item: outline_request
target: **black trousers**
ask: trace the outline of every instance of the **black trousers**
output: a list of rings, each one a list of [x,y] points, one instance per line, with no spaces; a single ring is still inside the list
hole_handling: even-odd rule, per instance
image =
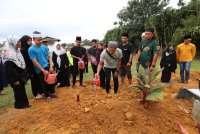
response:
[[[85,72],[88,73],[89,72],[88,69],[88,62],[85,61]]]
[[[84,69],[79,69],[78,66],[78,62],[74,62],[73,75],[73,85],[75,85],[76,81],[76,76],[79,71],[80,80],[80,84],[84,83],[83,82],[83,77]]]
[[[69,75],[69,68],[65,68],[67,69],[64,69],[60,71],[58,71],[57,79],[57,83],[60,83],[60,86],[58,87],[64,87],[65,86],[69,87],[70,86]]]
[[[3,66],[1,62],[0,63],[0,91],[2,91],[4,86],[3,85]],[[0,58],[0,60],[1,60],[1,59]]]
[[[161,82],[165,83],[169,83],[171,79],[171,69],[167,67],[166,66],[162,72],[161,81]]]
[[[4,90],[3,89],[3,83],[0,79],[0,91]]]
[[[110,86],[111,74],[111,72],[113,77],[114,83],[114,93],[117,93],[118,91],[118,84],[119,86],[118,81],[118,77],[115,77],[114,74],[116,72],[116,68],[113,69],[109,68],[104,68],[105,72],[106,84],[106,92],[109,93],[110,93]]]
[[[4,66],[2,62],[1,63],[1,58],[0,60],[0,90],[3,90],[3,87],[7,86],[8,84],[6,80],[6,78]]]
[[[69,74],[73,74],[73,66],[69,66]]]
[[[47,84],[44,80],[45,76],[42,71],[41,73],[40,71],[39,75],[41,84],[42,85],[45,97],[49,97],[51,95],[49,94],[54,94],[55,93],[55,89],[53,88],[55,88],[55,84],[49,85],[51,84]],[[49,70],[49,67],[46,67],[45,70]]]
[[[102,68],[99,74],[100,76],[100,87],[105,88],[106,87],[105,82],[105,73],[103,68]]]
[[[39,74],[34,74],[33,78],[29,79],[31,80],[31,84],[32,92],[35,97],[39,94],[44,94],[43,88],[40,80]]]
[[[27,97],[25,88],[25,84],[20,83],[20,85],[15,85],[12,83],[10,83],[10,84],[13,89],[14,93],[15,103],[14,104],[15,108],[23,108],[29,105],[29,102]]]
[[[99,66],[91,64],[93,72],[93,74],[96,74],[97,72],[97,67]]]

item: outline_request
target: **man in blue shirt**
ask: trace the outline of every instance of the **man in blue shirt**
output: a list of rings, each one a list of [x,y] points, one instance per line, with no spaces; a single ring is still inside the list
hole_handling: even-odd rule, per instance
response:
[[[44,45],[42,43],[42,38],[40,32],[37,32],[37,31],[33,33],[33,37],[34,43],[28,50],[29,56],[33,63],[37,74],[39,74],[41,83],[43,87],[44,92],[46,99],[47,102],[50,102],[51,100],[51,97],[54,98],[52,97],[57,97],[56,93],[55,95],[54,85],[49,85],[44,81],[44,77],[48,75],[49,73],[53,73],[54,71],[53,66],[52,57],[50,53],[48,48]],[[50,94],[51,96],[50,98]]]

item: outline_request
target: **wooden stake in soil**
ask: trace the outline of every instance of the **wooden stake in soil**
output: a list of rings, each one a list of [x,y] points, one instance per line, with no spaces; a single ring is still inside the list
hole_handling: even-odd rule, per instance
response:
[[[77,102],[80,102],[80,96],[81,95],[77,94]]]

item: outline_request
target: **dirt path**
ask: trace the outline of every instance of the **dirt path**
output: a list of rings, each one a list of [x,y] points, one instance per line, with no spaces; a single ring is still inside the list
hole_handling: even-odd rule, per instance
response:
[[[95,95],[92,93],[93,87],[88,81],[88,87],[75,90],[71,88],[60,88],[56,90],[60,98],[55,99],[50,103],[48,103],[43,100],[30,100],[32,108],[24,110],[17,110],[13,108],[9,108],[4,114],[0,115],[0,134],[13,134],[17,133],[22,134],[60,134],[132,134],[178,134],[176,123],[179,122],[192,134],[196,134],[197,130],[196,125],[191,117],[191,113],[189,114],[178,108],[178,105],[187,109],[191,112],[192,108],[192,104],[190,102],[181,100],[176,100],[170,95],[178,92],[181,87],[198,87],[197,79],[200,73],[196,72],[192,72],[191,77],[190,84],[186,85],[176,83],[179,78],[178,74],[173,76],[174,83],[172,87],[168,87],[168,90],[164,93],[165,99],[158,103],[152,104],[150,108],[145,108],[137,102],[137,96],[133,94],[133,89],[127,89],[127,85],[123,87],[120,87],[119,93],[117,97],[106,98],[105,90],[98,88]],[[76,103],[76,94],[80,91],[80,102]]]

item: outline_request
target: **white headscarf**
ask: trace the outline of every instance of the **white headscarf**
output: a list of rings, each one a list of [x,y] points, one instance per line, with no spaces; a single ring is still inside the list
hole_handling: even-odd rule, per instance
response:
[[[3,49],[2,54],[2,60],[3,64],[7,61],[11,61],[16,64],[19,68],[25,69],[26,67],[26,65],[23,57],[20,51],[20,49],[16,50],[16,46],[19,40],[19,38],[15,36],[11,35],[13,36],[9,36],[7,39],[6,43],[8,43],[8,46]]]
[[[61,65],[61,60],[60,55],[66,54],[66,52],[62,47],[62,45],[60,50],[57,49],[58,44],[57,43],[55,50],[54,51],[57,56],[57,62],[59,69]]]

